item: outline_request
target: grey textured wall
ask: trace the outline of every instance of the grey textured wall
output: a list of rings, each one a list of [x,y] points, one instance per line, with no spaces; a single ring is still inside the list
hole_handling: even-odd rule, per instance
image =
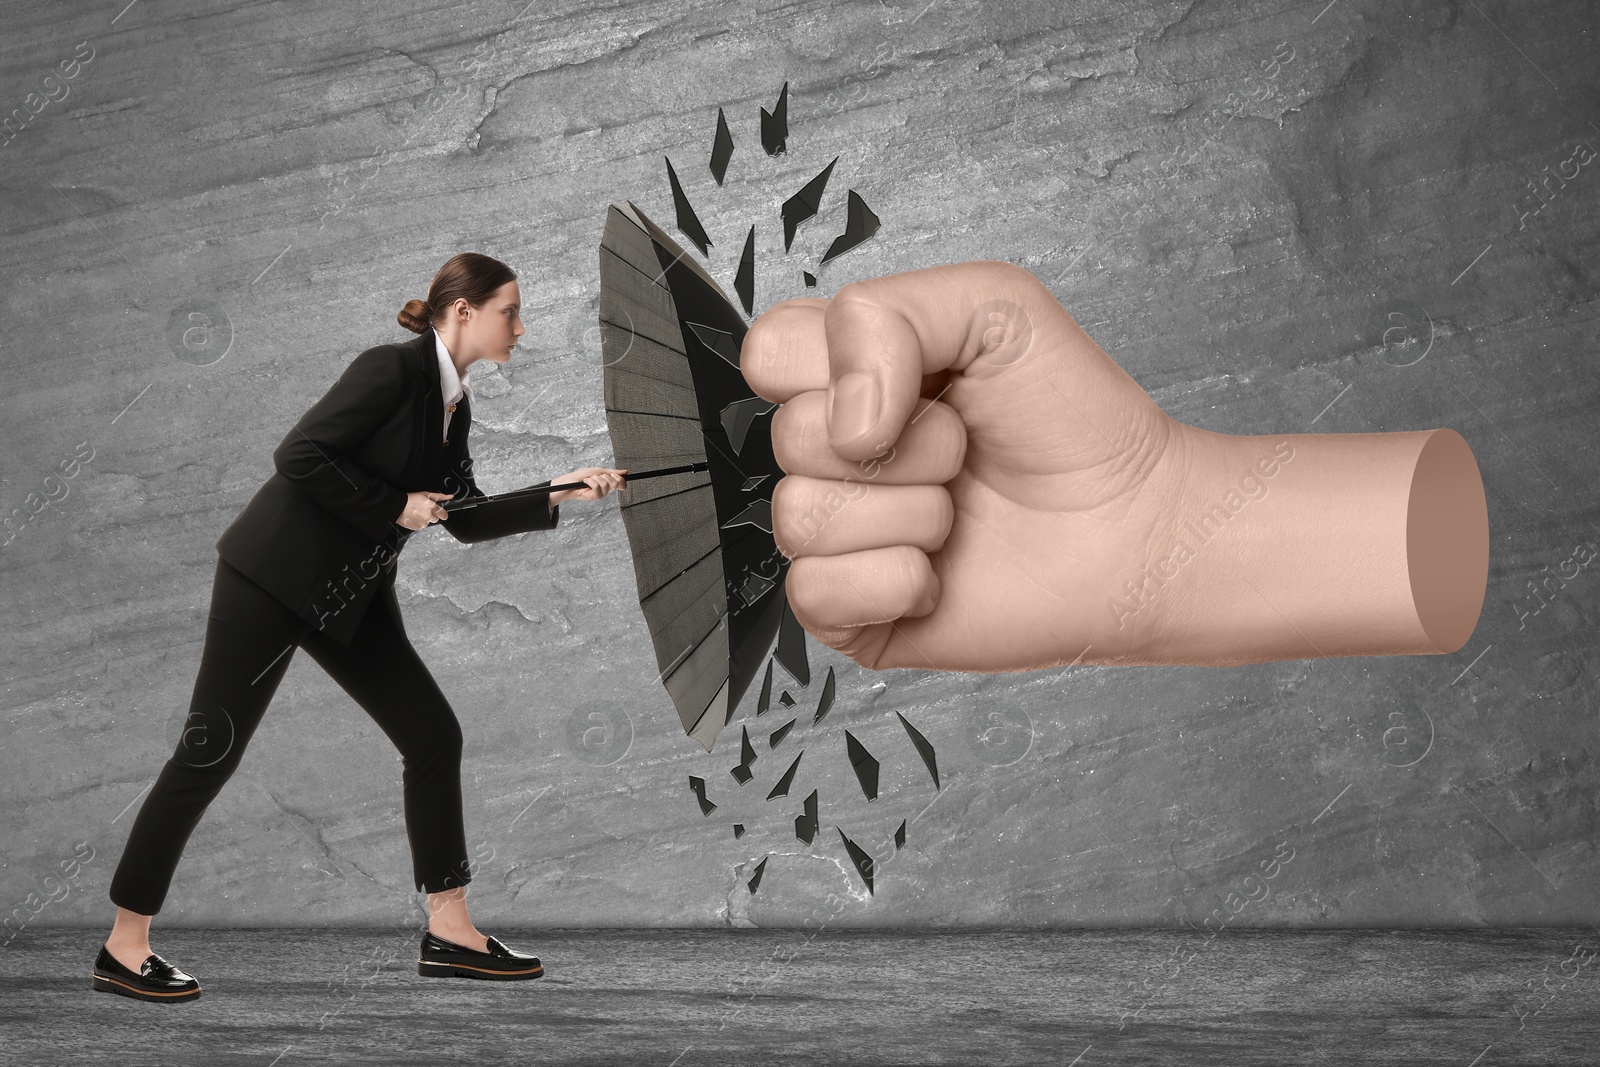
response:
[[[714,240],[709,267],[729,290],[745,226],[758,237],[757,308],[802,293],[855,188],[884,220],[873,239],[821,270],[821,294],[855,278],[974,258],[1006,259],[1033,269],[1109,352],[1177,419],[1225,433],[1397,431],[1452,426],[1473,446],[1486,483],[1492,524],[1489,594],[1476,633],[1456,656],[1285,662],[1240,668],[1081,668],[984,677],[906,670],[874,674],[809,640],[812,680],[801,688],[779,667],[801,718],[776,751],[766,749],[779,709],[754,717],[754,691],[710,755],[683,737],[655,672],[615,500],[570,506],[559,530],[466,547],[436,530],[412,539],[397,587],[415,644],[456,706],[480,924],[796,924],[867,897],[834,826],[875,852],[909,819],[869,904],[835,920],[865,924],[1195,924],[1222,907],[1234,925],[1587,923],[1595,916],[1597,7],[1584,2],[12,5],[0,45],[0,105],[15,118],[0,149],[4,227],[0,510],[14,518],[1,554],[0,907],[26,924],[109,924],[107,885],[143,791],[172,751],[196,676],[217,537],[270,471],[270,451],[358,351],[402,337],[393,316],[451,253],[478,249],[520,271],[529,329],[510,364],[474,367],[479,479],[492,492],[610,459],[598,374],[597,245],[607,203],[631,198],[665,224],[672,218],[663,155],[670,155]],[[269,925],[398,921],[412,902],[397,756],[370,719],[301,653],[240,767],[192,838],[161,923]],[[840,156],[820,215],[783,254],[778,207],[807,178]],[[883,794],[869,804],[844,757],[846,726],[882,759]],[[788,153],[759,151],[757,110],[790,84]],[[719,104],[738,143],[724,188],[705,169]],[[894,713],[928,735],[941,757],[937,793]],[[754,782],[733,780],[742,724],[760,751]],[[822,833],[807,846],[791,823],[818,789]],[[762,799],[795,753],[806,753],[788,798]],[[829,717],[811,727],[825,672],[838,684]],[[686,783],[701,775],[719,808],[703,817]],[[1244,879],[1279,856],[1264,900]]]

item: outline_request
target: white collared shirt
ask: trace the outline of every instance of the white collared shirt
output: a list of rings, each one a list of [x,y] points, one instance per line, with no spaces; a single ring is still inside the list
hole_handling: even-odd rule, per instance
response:
[[[442,400],[443,404],[443,428],[442,439],[447,440],[452,414],[451,407],[459,402],[463,394],[470,399],[474,396],[470,381],[470,368],[465,375],[458,375],[447,347],[436,332],[436,350],[439,362]]]

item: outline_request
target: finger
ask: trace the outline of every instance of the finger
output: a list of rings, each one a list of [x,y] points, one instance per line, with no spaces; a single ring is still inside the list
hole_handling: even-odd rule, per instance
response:
[[[999,261],[974,261],[895,274],[849,283],[838,291],[823,314],[829,369],[829,431],[834,450],[850,459],[868,458],[879,441],[894,443],[914,412],[924,376],[945,370],[963,370],[984,348],[1006,343],[1023,346],[1032,338],[1025,304],[1037,307],[1048,290],[1026,269]],[[1009,307],[1013,321],[996,323],[992,313]]]
[[[832,630],[885,622],[928,614],[937,605],[940,583],[926,554],[917,548],[901,545],[830,556],[803,556],[790,563],[785,580],[786,595],[797,618],[807,629]]]
[[[827,396],[821,391],[810,391],[794,398],[774,412],[770,429],[775,460],[786,473],[816,478],[864,480],[889,484],[941,484],[955,478],[965,458],[967,437],[960,415],[945,403],[918,398],[918,415],[906,425],[897,442],[887,446],[881,456],[860,460],[844,458],[831,445],[827,421]]]
[[[773,534],[778,548],[790,559],[806,556],[837,555],[873,548],[908,545],[929,553],[940,549],[949,535],[954,517],[953,501],[943,485],[844,484],[835,480],[789,475],[777,481],[772,497]]]
[[[752,325],[741,344],[740,369],[747,383],[756,394],[770,401],[785,403],[800,392],[827,389],[829,368],[822,314],[830,301],[816,298],[801,298],[779,302],[762,313]]]

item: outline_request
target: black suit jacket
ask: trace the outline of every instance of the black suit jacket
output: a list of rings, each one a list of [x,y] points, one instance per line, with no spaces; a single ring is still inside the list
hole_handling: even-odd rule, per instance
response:
[[[464,396],[453,414],[448,444],[442,444],[443,404],[434,330],[430,329],[411,342],[378,345],[357,355],[326,394],[309,409],[273,452],[275,471],[215,543],[220,556],[306,620],[347,646],[374,595],[394,581],[398,555],[412,532],[398,524],[409,491],[450,492],[455,499],[479,496],[467,443],[471,406]],[[555,529],[560,511],[543,495],[515,504],[453,512],[440,524],[460,541],[471,543],[528,531]]]

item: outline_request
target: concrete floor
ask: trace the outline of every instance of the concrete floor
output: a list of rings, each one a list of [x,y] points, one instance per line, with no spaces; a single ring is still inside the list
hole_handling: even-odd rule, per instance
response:
[[[1224,930],[1214,938],[1192,930],[900,933],[861,930],[494,930],[515,947],[541,954],[547,976],[521,984],[425,979],[414,973],[415,941],[408,930],[157,930],[155,949],[202,980],[204,995],[189,1004],[156,1005],[92,991],[89,976],[100,929],[31,929],[14,941],[0,985],[0,1064],[86,1063],[223,1065],[505,1063],[702,1065],[721,1064],[1217,1064],[1430,1064],[1468,1066],[1594,1064],[1600,1029],[1600,977],[1591,970],[1600,938],[1595,929],[1428,932]]]

